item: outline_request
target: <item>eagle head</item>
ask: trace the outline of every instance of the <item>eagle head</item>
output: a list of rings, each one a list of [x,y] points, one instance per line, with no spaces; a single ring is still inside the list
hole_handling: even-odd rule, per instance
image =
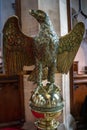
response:
[[[35,10],[31,9],[30,11],[29,9],[29,14],[31,15],[40,23],[46,22],[46,21],[48,17],[48,16],[44,11],[40,10]]]

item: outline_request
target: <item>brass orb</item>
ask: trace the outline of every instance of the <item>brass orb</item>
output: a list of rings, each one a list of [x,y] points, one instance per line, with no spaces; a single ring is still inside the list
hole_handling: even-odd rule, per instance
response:
[[[32,110],[33,111],[37,113],[38,115],[39,113],[44,115],[44,118],[39,117],[41,118],[39,120],[35,122],[36,127],[40,129],[41,130],[56,130],[58,126],[59,122],[58,121],[57,122],[55,118],[60,116],[61,112],[62,114],[63,106],[64,106],[63,103],[63,99],[61,93],[59,89],[56,85],[52,84],[52,85],[48,83],[46,86],[40,86],[36,88],[33,92],[31,96],[30,102],[30,106]]]

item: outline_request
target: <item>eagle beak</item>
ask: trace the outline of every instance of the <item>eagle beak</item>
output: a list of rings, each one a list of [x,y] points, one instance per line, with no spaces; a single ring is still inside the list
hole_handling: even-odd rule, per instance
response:
[[[30,9],[29,12],[29,14],[34,16],[35,15],[37,14],[37,10],[33,9]]]
[[[36,10],[30,9],[29,12],[30,15],[36,18],[37,12]]]
[[[30,9],[29,12],[29,14],[34,15],[36,12],[36,10]]]
[[[31,8],[29,11],[29,14],[33,13],[32,12]]]

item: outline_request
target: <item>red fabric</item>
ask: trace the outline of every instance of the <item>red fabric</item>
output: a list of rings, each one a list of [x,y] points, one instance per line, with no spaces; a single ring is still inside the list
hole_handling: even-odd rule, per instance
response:
[[[36,118],[44,118],[44,114],[43,113],[39,113],[32,110],[31,110],[33,114]]]

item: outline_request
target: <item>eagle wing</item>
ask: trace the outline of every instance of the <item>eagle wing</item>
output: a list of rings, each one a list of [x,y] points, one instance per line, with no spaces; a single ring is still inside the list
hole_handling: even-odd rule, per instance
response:
[[[34,40],[32,37],[29,37],[23,34],[19,26],[19,20],[17,16],[11,16],[6,22],[3,29],[3,48],[4,64],[5,72],[8,74],[15,74],[19,73],[23,70],[23,66],[26,65],[31,66],[29,65],[34,65],[35,63],[35,59],[33,50]]]
[[[72,64],[78,50],[82,40],[84,32],[84,24],[81,22],[80,22],[76,24],[72,31],[66,35],[62,37],[60,37],[59,42],[58,50],[57,61],[57,69],[59,73],[66,73],[66,75],[69,70]]]

